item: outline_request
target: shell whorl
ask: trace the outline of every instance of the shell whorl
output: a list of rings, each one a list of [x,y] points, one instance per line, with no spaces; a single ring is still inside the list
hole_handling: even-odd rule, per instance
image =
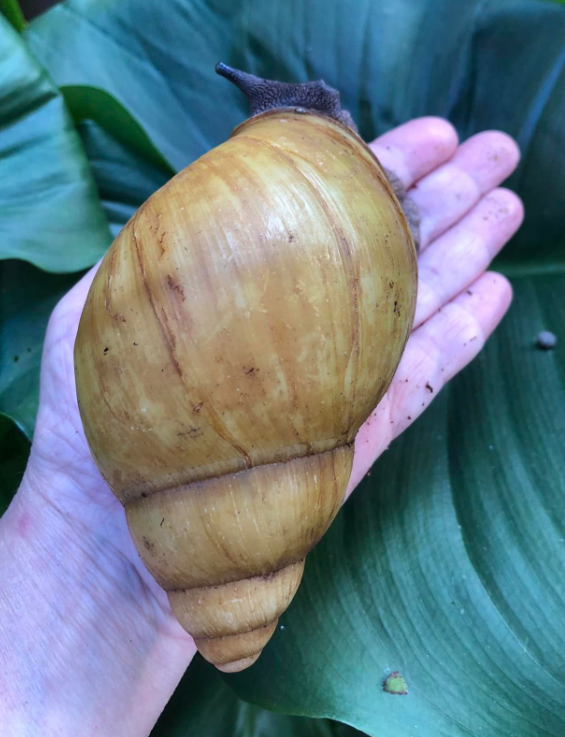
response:
[[[234,671],[250,665],[270,638],[280,615],[286,610],[300,583],[306,555],[322,536],[335,516],[342,502],[351,471],[354,450],[347,445],[331,451],[279,463],[267,464],[244,471],[151,494],[126,504],[126,515],[134,543],[145,565],[160,585],[167,591],[173,612],[183,626],[193,637],[202,655],[220,669]]]

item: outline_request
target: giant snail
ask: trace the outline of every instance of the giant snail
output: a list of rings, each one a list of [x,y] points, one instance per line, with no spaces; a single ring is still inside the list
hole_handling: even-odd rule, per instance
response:
[[[385,393],[397,368],[413,321],[417,284],[416,248],[417,214],[396,177],[385,170],[357,133],[350,115],[340,109],[339,94],[322,82],[293,85],[259,79],[221,64],[216,69],[248,94],[252,116],[236,128],[229,139],[181,171],[141,206],[112,244],[92,284],[80,322],[75,348],[77,395],[87,440],[103,477],[124,506],[131,535],[145,566],[167,593],[173,612],[205,658],[224,671],[238,671],[254,663],[300,584],[306,555],[324,534],[342,504],[352,466],[356,432]]]

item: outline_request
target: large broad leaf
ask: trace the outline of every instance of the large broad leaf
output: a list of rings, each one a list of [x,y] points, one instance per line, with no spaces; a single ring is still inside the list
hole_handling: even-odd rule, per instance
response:
[[[154,166],[162,170],[170,177],[175,173],[171,166],[154,145],[139,122],[114,97],[104,90],[99,88],[83,85],[77,86],[69,85],[61,88],[67,106],[77,123],[87,120],[96,122],[111,135],[130,150],[137,160],[146,160]]]
[[[76,271],[95,262],[108,246],[110,237],[87,160],[61,95],[45,72],[29,52],[21,38],[4,17],[0,14],[0,149],[1,171],[0,198],[0,258],[18,258],[27,260],[46,270],[64,272]]]
[[[0,273],[0,343],[2,354],[0,365],[0,411],[12,418],[26,435],[31,439],[36,415],[39,391],[39,373],[44,336],[50,314],[56,303],[77,279],[76,275],[62,275],[46,274],[29,264],[15,260],[9,260],[2,263]]]
[[[132,148],[113,136],[107,129],[91,119],[81,121],[78,127],[85,151],[90,159],[92,170],[98,186],[103,208],[114,238],[141,204],[157,189],[166,183],[174,173],[172,169],[159,165],[149,157],[136,155]]]
[[[171,700],[151,733],[151,737],[353,737],[362,735],[353,729],[330,721],[287,716],[270,712],[240,700],[236,695],[222,680],[217,670],[204,661],[200,656],[196,656]]]
[[[338,88],[367,138],[420,113],[450,116],[464,137],[483,128],[500,127],[517,137],[525,156],[512,184],[524,198],[528,215],[523,231],[507,250],[502,265],[514,278],[516,305],[481,357],[438,398],[434,407],[382,458],[308,561],[304,584],[260,660],[247,672],[225,679],[243,698],[282,712],[338,718],[378,737],[561,736],[565,733],[565,583],[565,525],[564,504],[565,370],[562,346],[552,354],[534,350],[533,337],[541,328],[559,332],[565,317],[565,156],[565,7],[536,0],[379,0],[311,0],[274,0],[260,4],[247,0],[177,0],[164,6],[151,0],[74,0],[54,9],[31,25],[25,36],[60,85],[96,85],[113,94],[140,122],[155,145],[176,169],[226,138],[245,113],[245,101],[212,73],[219,58],[261,75],[291,80],[321,77]],[[133,159],[120,140],[108,155],[108,132],[93,126],[82,131],[108,210],[119,224],[162,181],[144,162],[141,186],[135,179]],[[395,670],[404,676],[407,694],[392,693],[382,685]],[[186,718],[178,700],[175,719]]]
[[[85,152],[90,162],[102,204],[112,234],[114,238],[141,204],[157,189],[168,181],[177,172],[154,145],[143,128],[127,109],[105,90],[87,85],[67,85],[60,88],[80,134]]]
[[[226,138],[248,111],[242,94],[214,73],[214,65],[220,59],[262,76],[294,81],[321,78],[338,88],[367,140],[416,115],[437,114],[451,118],[465,136],[485,126],[502,128],[516,137],[524,153],[522,164],[512,181],[525,200],[528,218],[521,234],[514,242],[513,257],[552,264],[565,230],[565,157],[558,155],[563,107],[564,11],[562,5],[536,0],[415,0],[411,2],[361,0],[345,3],[335,0],[272,0],[259,6],[254,0],[177,0],[164,6],[153,0],[113,0],[102,5],[94,0],[68,0],[32,22],[24,34],[31,47],[60,85],[95,85],[112,93],[143,125],[150,139],[177,171]],[[538,248],[538,234],[544,228],[544,252]],[[103,145],[95,156],[100,163],[106,157]]]

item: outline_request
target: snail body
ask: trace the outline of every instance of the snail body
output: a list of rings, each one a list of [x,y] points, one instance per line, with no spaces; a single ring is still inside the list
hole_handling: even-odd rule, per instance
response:
[[[305,556],[324,534],[341,505],[351,472],[355,434],[388,388],[399,361],[413,321],[416,291],[416,259],[409,226],[384,172],[374,155],[349,126],[322,113],[277,107],[257,114],[238,127],[230,139],[186,168],[147,200],[116,238],[93,281],[80,322],[75,348],[77,394],[87,440],[102,475],[124,506],[131,535],[145,566],[167,592],[174,615],[194,638],[202,655],[224,671],[240,670],[255,661],[295,593],[302,577]]]

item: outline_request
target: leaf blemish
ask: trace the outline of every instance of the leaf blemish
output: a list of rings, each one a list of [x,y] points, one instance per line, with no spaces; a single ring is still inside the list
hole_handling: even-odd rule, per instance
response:
[[[392,671],[383,682],[383,690],[387,693],[394,695],[408,695],[408,689],[406,681],[399,671]]]

